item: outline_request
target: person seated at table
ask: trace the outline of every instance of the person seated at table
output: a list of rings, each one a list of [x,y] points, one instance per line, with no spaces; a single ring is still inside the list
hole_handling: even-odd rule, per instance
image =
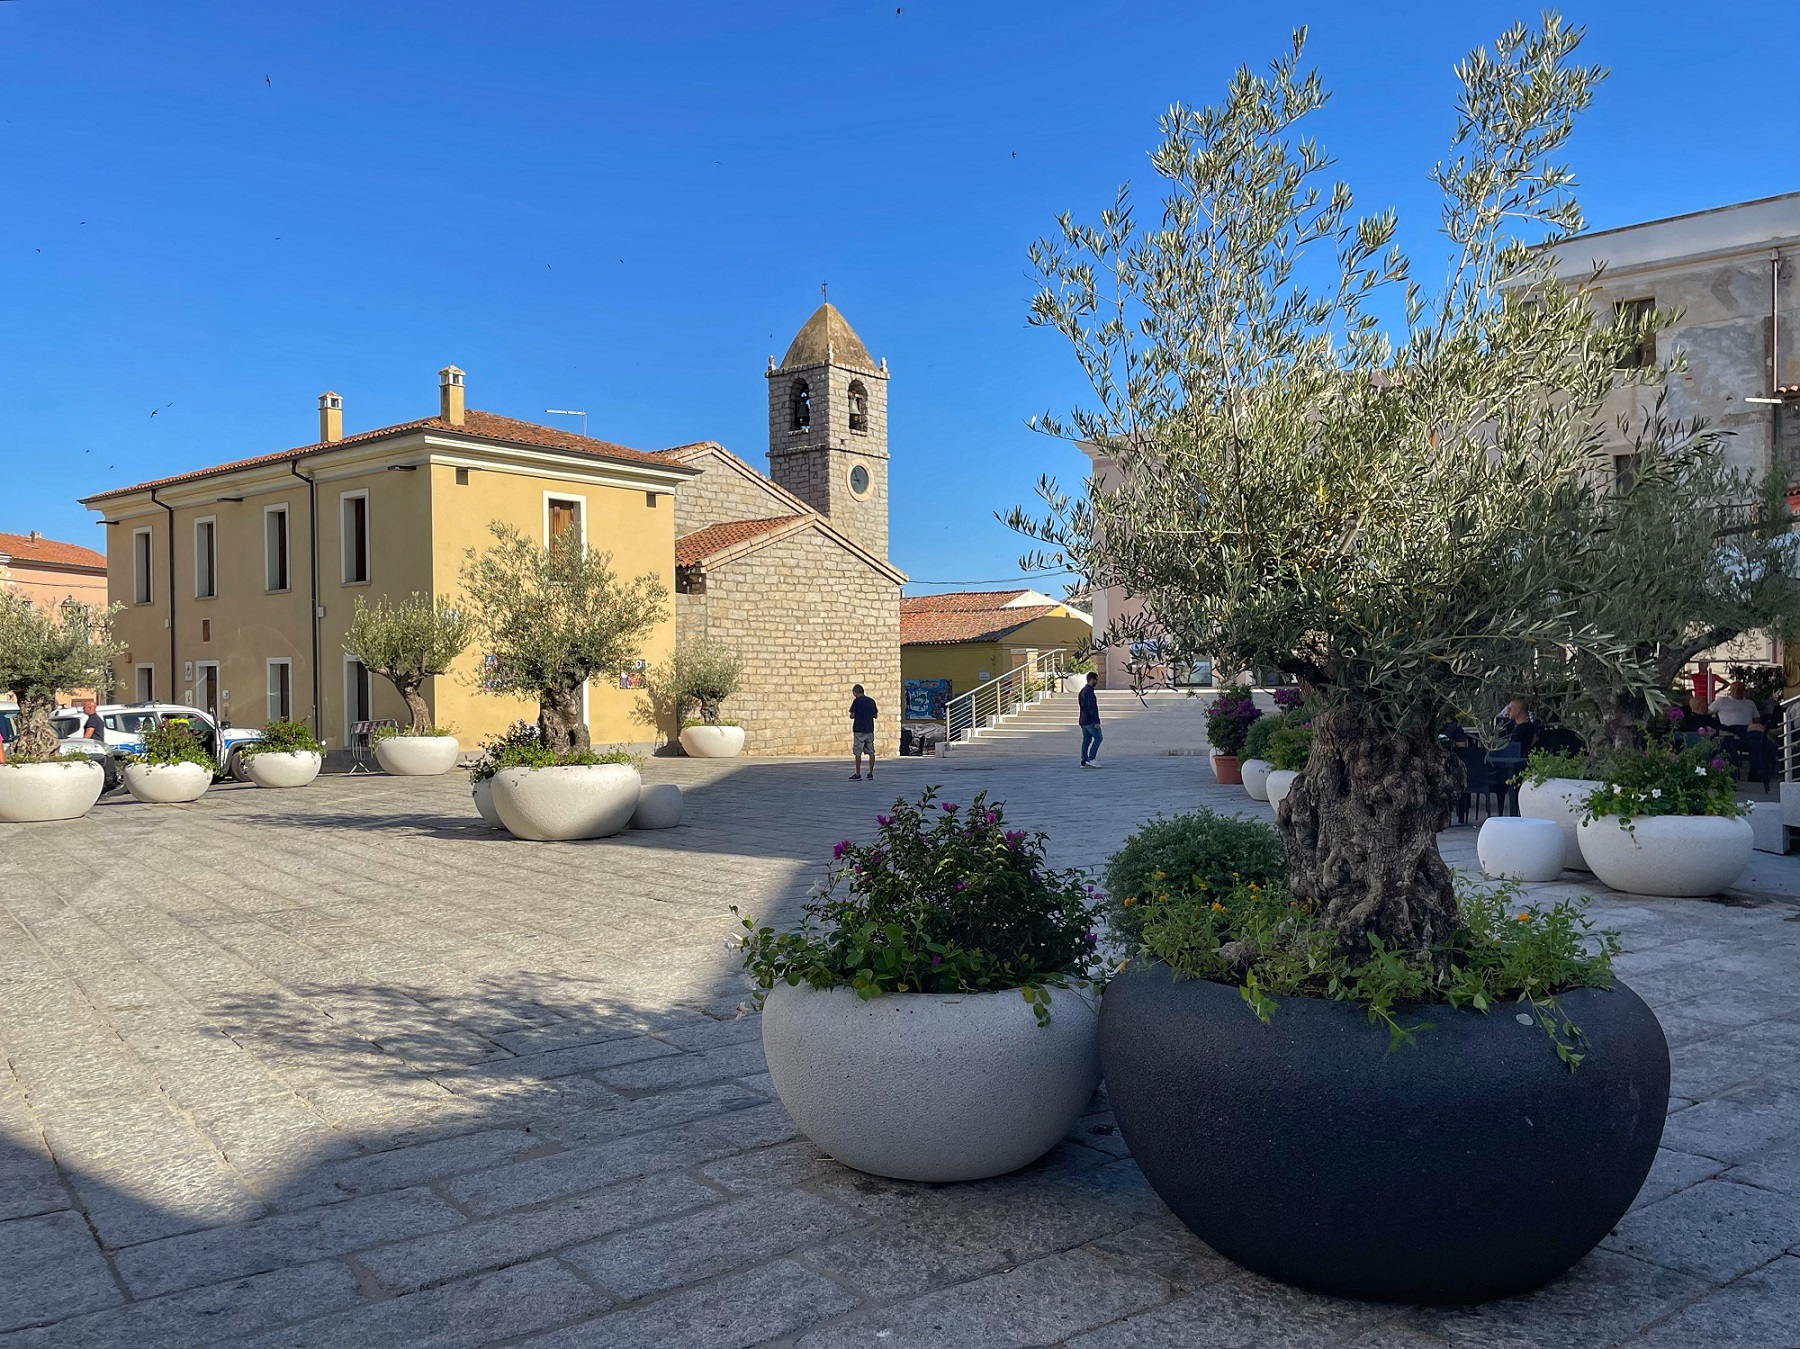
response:
[[[1726,694],[1714,699],[1709,709],[1717,719],[1721,729],[1730,732],[1742,732],[1760,719],[1756,704],[1747,697],[1744,684],[1741,680],[1734,680],[1728,687]]]
[[[1531,717],[1526,699],[1513,697],[1507,704],[1499,720],[1500,729],[1507,735],[1508,746],[1500,752],[1502,757],[1526,757],[1537,744],[1540,727]]]

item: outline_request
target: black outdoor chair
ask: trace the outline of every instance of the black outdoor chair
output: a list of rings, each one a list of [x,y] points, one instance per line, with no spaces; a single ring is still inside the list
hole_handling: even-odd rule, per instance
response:
[[[1565,754],[1576,754],[1581,753],[1587,748],[1581,736],[1571,729],[1561,726],[1547,726],[1540,731],[1534,747],[1550,753]]]
[[[1492,794],[1487,751],[1478,745],[1457,747],[1454,751],[1463,768],[1464,787],[1457,805],[1458,823],[1469,824],[1471,811],[1478,803],[1491,803]]]
[[[1517,780],[1525,768],[1525,754],[1517,752],[1495,752],[1487,756],[1488,777],[1487,781],[1489,790],[1499,805],[1493,813],[1501,815],[1517,815]]]

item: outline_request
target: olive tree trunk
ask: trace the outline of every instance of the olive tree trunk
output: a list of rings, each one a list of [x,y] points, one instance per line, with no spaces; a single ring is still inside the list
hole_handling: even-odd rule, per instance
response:
[[[431,729],[432,722],[429,710],[420,692],[420,685],[414,684],[397,684],[399,691],[407,706],[411,719],[409,731],[414,735],[423,735]]]
[[[59,742],[51,721],[55,707],[54,700],[21,693],[17,718],[18,734],[16,748],[21,757],[44,758],[56,753]]]
[[[1338,932],[1341,948],[1353,953],[1366,949],[1371,935],[1399,949],[1418,951],[1444,943],[1459,923],[1452,873],[1438,851],[1437,834],[1449,825],[1452,805],[1462,781],[1459,762],[1437,741],[1435,727],[1421,726],[1398,731],[1382,726],[1353,703],[1315,715],[1310,759],[1281,806],[1279,825],[1289,866],[1291,893],[1310,904],[1323,925]]]
[[[544,745],[557,750],[587,750],[591,744],[588,727],[582,718],[580,689],[559,690],[543,694],[540,703],[539,732]]]

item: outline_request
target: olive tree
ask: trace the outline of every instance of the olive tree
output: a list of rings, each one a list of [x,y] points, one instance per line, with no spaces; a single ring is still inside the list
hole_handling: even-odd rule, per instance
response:
[[[722,703],[739,689],[742,676],[742,658],[734,648],[708,639],[701,639],[678,648],[663,677],[673,696],[677,722],[685,718],[689,705],[696,707],[701,721],[709,725],[719,724]]]
[[[1012,524],[1075,562],[1095,585],[1118,585],[1143,600],[1143,617],[1113,629],[1109,641],[1164,633],[1178,653],[1296,675],[1315,705],[1313,750],[1280,815],[1293,892],[1346,949],[1366,949],[1372,937],[1405,951],[1437,950],[1459,923],[1451,873],[1436,848],[1460,775],[1435,733],[1447,715],[1529,678],[1544,650],[1584,662],[1620,688],[1647,688],[1653,679],[1622,638],[1582,611],[1606,573],[1604,520],[1588,504],[1601,467],[1601,403],[1614,384],[1619,331],[1597,313],[1588,281],[1559,283],[1541,245],[1582,227],[1570,172],[1556,158],[1605,72],[1573,61],[1582,34],[1548,15],[1535,30],[1517,26],[1463,60],[1450,154],[1434,168],[1448,261],[1441,282],[1427,290],[1396,243],[1396,214],[1354,215],[1352,193],[1302,126],[1328,99],[1316,72],[1301,72],[1303,32],[1266,76],[1240,69],[1219,106],[1171,108],[1150,163],[1165,187],[1158,217],[1140,230],[1128,188],[1090,226],[1062,216],[1058,232],[1031,249],[1044,282],[1031,319],[1067,337],[1093,391],[1086,407],[1041,421],[1049,433],[1092,442],[1119,467],[1077,500],[1045,481],[1046,513],[1013,512]]]
[[[73,603],[40,607],[11,589],[0,589],[0,690],[9,690],[19,703],[17,751],[21,758],[43,758],[56,753],[57,739],[52,723],[58,693],[109,685],[113,664],[123,648],[112,636],[112,620],[120,607]]]
[[[544,548],[510,525],[495,521],[490,527],[495,543],[482,554],[468,548],[461,578],[472,625],[494,658],[494,667],[481,672],[483,688],[537,698],[540,735],[551,748],[587,749],[591,740],[582,713],[582,687],[598,675],[616,676],[626,662],[637,658],[644,640],[667,613],[668,588],[652,573],[621,582],[613,573],[610,554],[587,550],[574,529],[563,530]]]
[[[391,681],[410,711],[410,733],[418,735],[431,731],[432,718],[421,692],[425,679],[445,674],[467,647],[473,633],[470,618],[442,596],[434,600],[415,593],[396,605],[383,596],[370,606],[358,596],[343,649],[365,667]]]

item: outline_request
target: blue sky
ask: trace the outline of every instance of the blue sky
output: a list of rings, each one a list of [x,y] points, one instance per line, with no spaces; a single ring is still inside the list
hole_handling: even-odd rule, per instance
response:
[[[545,407],[587,408],[591,433],[645,450],[707,437],[765,464],[765,368],[817,304],[820,283],[891,370],[892,559],[921,583],[1011,579],[1022,547],[993,514],[1029,498],[1040,473],[1078,478],[1082,457],[1025,429],[1026,417],[1080,396],[1076,369],[1060,338],[1028,328],[1028,244],[1064,209],[1091,216],[1128,177],[1150,198],[1155,118],[1171,101],[1211,101],[1238,63],[1264,64],[1306,22],[1311,57],[1336,95],[1316,126],[1366,210],[1393,204],[1416,259],[1430,254],[1436,205],[1424,176],[1450,135],[1454,61],[1532,9],[1488,4],[870,3],[601,4],[556,0],[310,0],[304,5],[15,0],[0,4],[0,466],[0,529],[96,541],[79,494],[312,440],[319,391],[342,393],[348,432],[432,413],[437,368],[452,361],[467,370],[471,406],[537,420]],[[1609,3],[1564,11],[1590,30],[1583,56],[1614,68],[1571,153],[1595,229],[1795,189],[1800,86],[1769,74],[1770,42],[1792,22],[1786,3]]]

